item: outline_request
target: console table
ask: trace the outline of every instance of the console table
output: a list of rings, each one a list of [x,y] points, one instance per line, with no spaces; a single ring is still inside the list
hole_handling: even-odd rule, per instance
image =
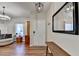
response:
[[[22,41],[22,37],[16,37],[16,41],[17,43],[21,43]]]
[[[47,44],[47,50],[46,55],[50,54],[49,53],[50,50],[51,57],[52,56],[70,56],[70,54],[69,54],[56,44],[53,42],[49,42],[45,43]]]

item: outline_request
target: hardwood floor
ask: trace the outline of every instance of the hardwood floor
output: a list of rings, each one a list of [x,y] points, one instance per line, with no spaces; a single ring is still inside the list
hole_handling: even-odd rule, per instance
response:
[[[46,47],[27,47],[24,43],[16,44],[18,43],[14,43],[12,44],[7,46],[1,47],[0,48],[0,56],[45,56],[46,54]]]

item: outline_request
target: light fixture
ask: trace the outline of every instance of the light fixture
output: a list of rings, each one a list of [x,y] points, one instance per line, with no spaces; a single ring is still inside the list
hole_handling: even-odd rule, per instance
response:
[[[74,8],[72,3],[70,4],[66,7],[66,12],[74,11],[73,10]]]
[[[0,20],[10,20],[11,18],[7,15],[5,15],[4,9],[5,11],[5,6],[3,6],[3,12],[4,13],[0,14]]]
[[[35,4],[36,10],[37,12],[41,12],[43,10],[43,6],[45,6],[40,2],[39,2]]]
[[[71,9],[69,7],[65,9],[68,11]]]

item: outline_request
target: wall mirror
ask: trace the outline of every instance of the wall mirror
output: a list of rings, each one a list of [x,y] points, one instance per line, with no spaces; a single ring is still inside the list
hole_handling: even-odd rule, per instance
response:
[[[67,2],[53,15],[52,19],[53,23],[52,22],[53,25],[52,30],[53,28],[53,32],[67,33],[70,34],[78,34],[77,31],[77,24],[78,16],[77,11],[78,13],[78,9],[77,6],[78,8],[77,3],[73,2]]]

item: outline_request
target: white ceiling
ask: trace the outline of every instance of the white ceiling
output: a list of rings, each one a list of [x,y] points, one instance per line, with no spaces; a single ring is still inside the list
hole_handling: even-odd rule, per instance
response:
[[[11,17],[29,17],[31,12],[34,11],[35,11],[35,2],[0,2],[0,12],[1,14],[3,10],[2,7],[3,6],[7,7],[5,9],[5,13]],[[45,12],[49,9],[50,3],[51,2],[41,2],[44,4],[44,8],[43,12]]]

